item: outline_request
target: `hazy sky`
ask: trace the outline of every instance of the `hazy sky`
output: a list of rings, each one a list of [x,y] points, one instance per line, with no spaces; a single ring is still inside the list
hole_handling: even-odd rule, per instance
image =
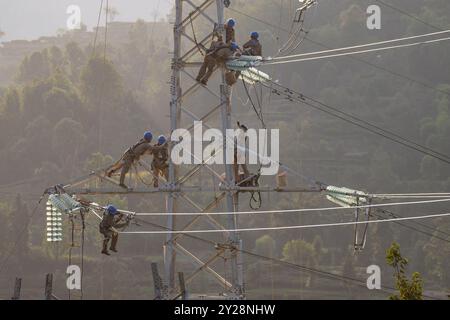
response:
[[[51,35],[55,35],[58,28],[66,28],[66,22],[69,16],[66,12],[69,5],[78,5],[81,10],[81,19],[83,24],[87,25],[89,29],[96,25],[101,0],[0,0],[0,30],[6,33],[5,37],[1,38],[0,41],[6,41],[14,39],[34,39],[42,36]],[[118,10],[119,15],[114,19],[120,21],[134,21],[140,18],[146,20],[153,20],[159,6],[158,18],[164,18],[173,4],[173,0],[109,0],[110,5]]]

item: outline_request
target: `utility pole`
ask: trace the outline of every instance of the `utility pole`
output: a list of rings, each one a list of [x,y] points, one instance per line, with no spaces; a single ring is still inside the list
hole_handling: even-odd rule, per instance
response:
[[[181,112],[185,111],[183,103],[188,94],[200,92],[206,93],[212,91],[195,82],[195,78],[185,70],[190,65],[195,66],[199,64],[187,61],[196,54],[200,46],[206,46],[214,34],[222,34],[225,40],[224,18],[225,0],[206,0],[197,7],[191,0],[175,0],[174,46],[172,64],[170,113],[171,123],[171,133],[179,128]],[[241,299],[245,297],[241,256],[239,250],[243,247],[238,232],[230,232],[225,235],[227,243],[207,261],[203,261],[178,242],[183,237],[179,235],[168,234],[165,247],[165,280],[168,286],[169,295],[176,295],[179,290],[176,286],[175,280],[176,268],[176,254],[181,253],[194,261],[198,266],[200,271],[206,270],[211,274],[223,285],[227,288],[226,296],[230,299]],[[227,129],[231,129],[231,87],[226,84],[224,71],[221,69],[221,83],[219,87],[219,93],[212,93],[217,97],[219,105],[210,110],[204,117],[197,118],[196,120],[203,120],[208,115],[220,110],[219,116],[221,120],[223,138],[226,137]],[[226,210],[231,213],[227,218],[227,225],[225,229],[236,229],[238,225],[237,216],[232,213],[238,210],[238,195],[231,187],[235,186],[235,178],[233,174],[233,164],[225,164],[223,170],[225,174],[225,185],[230,188],[223,192],[221,199],[224,199]],[[175,191],[170,193],[167,198],[167,228],[174,231],[176,226],[175,216],[170,214],[176,212],[178,199],[180,195],[198,210],[206,213],[214,209],[221,202],[216,199],[209,205],[203,208],[186,196]],[[198,43],[195,34],[191,36],[186,33],[185,27],[191,23],[193,28],[193,21],[199,17],[207,19],[215,30]],[[216,260],[229,252],[229,257],[230,279],[226,279],[213,270],[210,265]],[[187,181],[193,174],[189,173],[183,177],[179,178],[174,164],[169,159],[169,186],[173,188],[178,187],[177,183]],[[182,72],[187,75],[191,84],[183,94],[181,79]],[[215,3],[217,16],[213,18],[205,11]],[[192,44],[192,48],[182,54],[183,40],[186,40]],[[183,3],[192,6],[192,11],[184,13]],[[223,158],[226,163],[227,153],[226,142],[223,146]],[[199,272],[195,271],[191,277],[187,276],[186,283],[190,282]],[[185,228],[193,226],[200,218],[196,217]],[[202,163],[198,168],[194,168],[194,174],[206,164]],[[216,227],[222,227],[218,221],[212,221]],[[218,251],[215,247],[210,251]],[[194,114],[190,113],[191,117],[195,118]]]
[[[171,97],[170,106],[170,131],[171,133],[179,128],[181,103],[181,95],[182,91],[181,86],[181,76],[180,72],[181,66],[180,62],[181,54],[181,40],[183,29],[182,23],[183,11],[183,0],[175,0],[176,12],[174,27],[174,48],[172,62],[172,72],[170,90]],[[176,253],[174,249],[173,234],[167,234],[167,242],[164,259],[165,263],[165,279],[169,289],[173,291],[175,286],[175,273]],[[167,224],[169,230],[175,230],[175,216],[169,214],[175,212],[177,209],[177,195],[174,193],[170,193],[167,198],[166,202],[167,212],[169,213]],[[169,160],[169,184],[174,187],[177,182],[177,169],[171,160]]]
[[[15,280],[14,291],[13,295],[11,299],[14,300],[20,300],[21,294],[21,289],[22,279],[16,277]]]
[[[46,275],[45,286],[45,300],[53,300],[53,274],[48,274]]]

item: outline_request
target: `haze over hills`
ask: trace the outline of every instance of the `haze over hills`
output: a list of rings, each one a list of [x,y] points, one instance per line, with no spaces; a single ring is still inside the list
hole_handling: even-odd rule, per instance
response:
[[[152,10],[160,3],[160,17],[165,18],[175,0],[108,0],[119,13],[105,32],[103,15],[96,42],[92,28],[96,23],[100,0],[0,0],[0,27],[7,35],[0,48],[0,299],[10,299],[15,278],[22,277],[23,299],[43,299],[45,274],[53,273],[53,291],[60,299],[68,299],[66,270],[69,263],[79,265],[83,256],[83,299],[153,299],[154,289],[150,266],[153,261],[163,270],[166,236],[156,234],[120,234],[118,253],[108,258],[101,254],[103,241],[96,216],[86,218],[85,250],[72,249],[72,244],[81,243],[82,235],[72,238],[70,218],[63,219],[63,241],[57,244],[47,241],[47,220],[45,200],[38,204],[42,192],[50,186],[67,183],[113,164],[150,129],[155,136],[170,132],[170,117],[173,25],[166,21],[152,23]],[[287,89],[271,90],[259,84],[245,86],[239,81],[232,87],[232,126],[238,121],[250,128],[280,129],[280,162],[290,168],[285,175],[288,188],[309,188],[315,181],[374,194],[392,195],[393,201],[413,201],[411,193],[426,193],[425,199],[437,197],[428,193],[450,193],[450,87],[449,40],[350,56],[340,56],[304,61],[284,57],[283,64],[268,64],[260,68]],[[409,262],[405,277],[417,271],[423,279],[424,295],[446,299],[450,289],[450,217],[370,223],[365,250],[354,254],[354,225],[283,230],[278,227],[354,222],[354,212],[347,210],[280,213],[299,208],[327,208],[333,205],[322,193],[261,192],[261,210],[280,210],[279,214],[239,214],[238,228],[257,228],[262,230],[242,233],[243,265],[246,296],[251,299],[389,299],[390,292],[366,289],[367,266],[379,265],[383,287],[395,287],[394,268],[387,264],[386,251],[396,242]],[[386,0],[400,11],[382,6],[382,29],[368,30],[366,9],[374,0],[355,0],[323,1],[307,14],[308,40],[289,32],[298,0],[233,0],[225,15],[236,19],[236,40],[241,45],[253,31],[259,32],[264,56],[274,57],[290,38],[300,41],[298,49],[282,55],[300,54],[425,34],[438,29],[450,29],[450,0]],[[206,90],[193,90],[191,77],[182,73],[183,104],[180,127],[192,126],[193,118],[206,116],[205,127],[223,128],[218,114],[209,113],[218,103],[217,97]],[[113,204],[120,209],[143,213],[166,213],[166,196],[158,193],[94,196],[88,198],[102,205]],[[223,238],[216,234],[203,234],[198,237],[186,237],[182,241],[202,259],[216,255],[211,267],[227,279],[231,277],[229,253],[221,255]],[[448,203],[434,202],[371,209],[370,220],[425,216],[448,212]],[[192,190],[189,194],[201,209],[220,202],[220,179],[209,170],[199,170],[191,177],[185,187],[198,186],[207,191]],[[86,30],[56,33],[66,25],[68,3],[80,5]],[[208,273],[201,272],[188,286],[189,293],[223,293]],[[167,216],[144,216],[126,230],[133,232],[159,230],[156,225],[167,226]],[[201,39],[208,37],[214,26],[204,18],[185,29],[187,35]],[[152,173],[142,171],[142,176],[130,173],[125,184],[152,188]],[[199,269],[179,254],[176,270],[184,272],[187,278]],[[240,192],[239,211],[251,210],[252,192]],[[208,90],[220,93],[222,74],[216,70],[208,83]],[[272,188],[277,185],[277,176],[264,176],[258,183],[262,188]],[[180,199],[177,210],[184,212],[197,212],[190,202]],[[177,217],[176,228],[186,226],[192,217]],[[192,63],[204,60],[199,50],[193,50]],[[196,47],[183,37],[183,51]],[[195,229],[210,229],[206,220],[196,224]],[[180,176],[194,166],[183,165],[178,167]],[[185,68],[194,79],[198,68]],[[259,165],[249,165],[249,172],[257,172]],[[208,13],[216,14],[216,6],[210,5]],[[211,168],[220,175],[224,170],[218,166]],[[285,97],[290,90],[303,94]],[[213,221],[226,222],[225,217],[219,216]],[[93,182],[85,184],[86,188],[97,187]],[[151,155],[141,159],[150,164]],[[205,0],[190,0],[197,5]]]
[[[54,36],[60,28],[66,28],[66,21],[69,16],[66,12],[69,5],[76,5],[80,6],[82,23],[86,25],[90,29],[96,25],[99,11],[100,1],[86,0],[44,0],[40,1],[18,0],[13,1],[9,0],[0,0],[0,30],[6,34],[0,40],[1,42],[19,39],[31,40],[43,36]],[[143,19],[147,21],[165,18],[171,7],[173,5],[171,1],[157,0],[110,0],[109,5],[118,11],[117,19],[121,21],[135,21],[138,19]]]

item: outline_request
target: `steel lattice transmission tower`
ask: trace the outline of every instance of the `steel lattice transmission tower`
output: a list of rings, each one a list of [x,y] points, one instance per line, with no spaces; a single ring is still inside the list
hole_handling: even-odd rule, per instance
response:
[[[172,62],[170,114],[171,132],[180,128],[180,120],[182,112],[187,112],[195,120],[203,120],[216,114],[220,117],[222,134],[226,137],[226,130],[231,128],[231,88],[226,83],[223,69],[221,83],[217,94],[197,83],[194,77],[187,72],[186,68],[199,65],[195,62],[188,62],[191,58],[198,55],[198,45],[207,46],[215,33],[222,34],[225,40],[224,19],[224,10],[231,2],[226,0],[206,0],[198,6],[190,0],[175,0],[176,12],[174,27],[174,46]],[[237,231],[224,234],[226,241],[220,248],[211,248],[212,256],[205,262],[179,243],[183,235],[177,234],[168,234],[164,253],[165,269],[165,281],[168,288],[167,299],[178,295],[176,277],[177,255],[182,254],[197,264],[197,270],[186,278],[187,284],[203,270],[213,275],[221,286],[226,288],[228,299],[241,299],[245,298],[242,259],[239,249],[243,247]],[[221,172],[225,172],[225,182],[226,190],[222,189],[221,197],[215,199],[205,207],[201,207],[181,192],[179,186],[190,178],[203,167],[204,163],[198,165],[181,177],[177,166],[170,161],[169,166],[169,186],[174,190],[168,194],[166,206],[168,215],[167,222],[167,228],[171,230],[180,230],[176,222],[176,216],[171,214],[177,212],[179,199],[181,196],[199,210],[204,213],[213,211],[220,201],[224,201],[227,212],[233,213],[238,210],[238,194],[232,189],[235,184],[235,178],[233,172],[233,165],[229,164],[224,164]],[[195,92],[206,92],[214,93],[218,100],[218,105],[212,107],[201,117],[195,117],[184,108],[184,98]],[[215,29],[198,43],[195,34],[191,36],[186,32],[186,28],[197,18],[206,19]],[[212,269],[211,264],[223,254],[227,254],[230,271],[226,271],[228,279]],[[237,229],[237,215],[231,214],[226,217],[227,225],[223,229]],[[191,227],[204,217],[212,221],[212,217],[195,216],[185,227],[186,229]],[[183,91],[181,77],[182,73],[190,79],[189,87]],[[213,5],[217,6],[216,15],[212,17],[209,13]],[[224,142],[222,151],[225,163],[226,151],[226,145]],[[213,221],[216,227],[221,228],[219,221]],[[185,42],[190,45],[185,47]],[[182,49],[189,46],[188,50]]]

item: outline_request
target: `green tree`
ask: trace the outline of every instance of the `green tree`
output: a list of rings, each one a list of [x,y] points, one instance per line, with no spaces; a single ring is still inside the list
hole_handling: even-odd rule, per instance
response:
[[[268,257],[273,257],[275,252],[275,248],[276,244],[274,239],[269,235],[265,235],[255,240],[255,252],[261,255],[270,256]]]
[[[342,272],[343,276],[349,278],[353,278],[355,277],[356,269],[355,267],[357,258],[354,253],[354,249],[350,247],[347,251],[344,261]],[[348,281],[344,280],[343,283],[344,288],[347,292],[349,298],[353,299],[355,295],[353,288],[353,287]]]
[[[111,62],[99,57],[93,57],[83,69],[81,76],[81,90],[88,103],[94,108],[100,107],[101,102],[105,105],[113,104],[115,102],[122,96],[123,90],[121,82],[121,78]]]
[[[423,250],[425,254],[425,264],[427,272],[431,279],[432,279],[439,283],[443,284],[446,288],[450,288],[450,275],[448,271],[450,263],[450,244],[439,239],[439,238],[446,234],[445,230],[450,230],[450,222],[443,219],[436,223],[437,227],[435,232],[433,233],[434,237],[431,237],[429,241],[424,245]]]
[[[21,82],[27,82],[35,80],[44,79],[48,77],[50,73],[50,69],[49,64],[50,66],[47,50],[40,52],[35,52],[29,57],[25,58],[19,68],[19,73],[16,79]]]
[[[391,246],[387,251],[386,256],[386,260],[388,265],[394,268],[394,275],[396,283],[396,287],[399,291],[399,293],[390,297],[390,299],[395,300],[423,300],[423,281],[420,274],[417,272],[413,273],[410,280],[405,274],[408,263],[408,260],[402,256],[400,251],[400,247],[398,243],[394,242]]]
[[[22,200],[20,194],[16,197],[14,210],[13,210],[11,219],[12,221],[12,228],[14,237],[21,235],[16,247],[15,251],[17,252],[17,259],[21,260],[28,257],[29,253],[29,230],[28,226],[30,221],[29,222],[29,218],[28,209],[26,205]]]
[[[86,55],[76,42],[69,42],[65,48],[65,55],[68,62],[69,66],[70,77],[73,82],[79,79],[83,65],[86,63]]]

